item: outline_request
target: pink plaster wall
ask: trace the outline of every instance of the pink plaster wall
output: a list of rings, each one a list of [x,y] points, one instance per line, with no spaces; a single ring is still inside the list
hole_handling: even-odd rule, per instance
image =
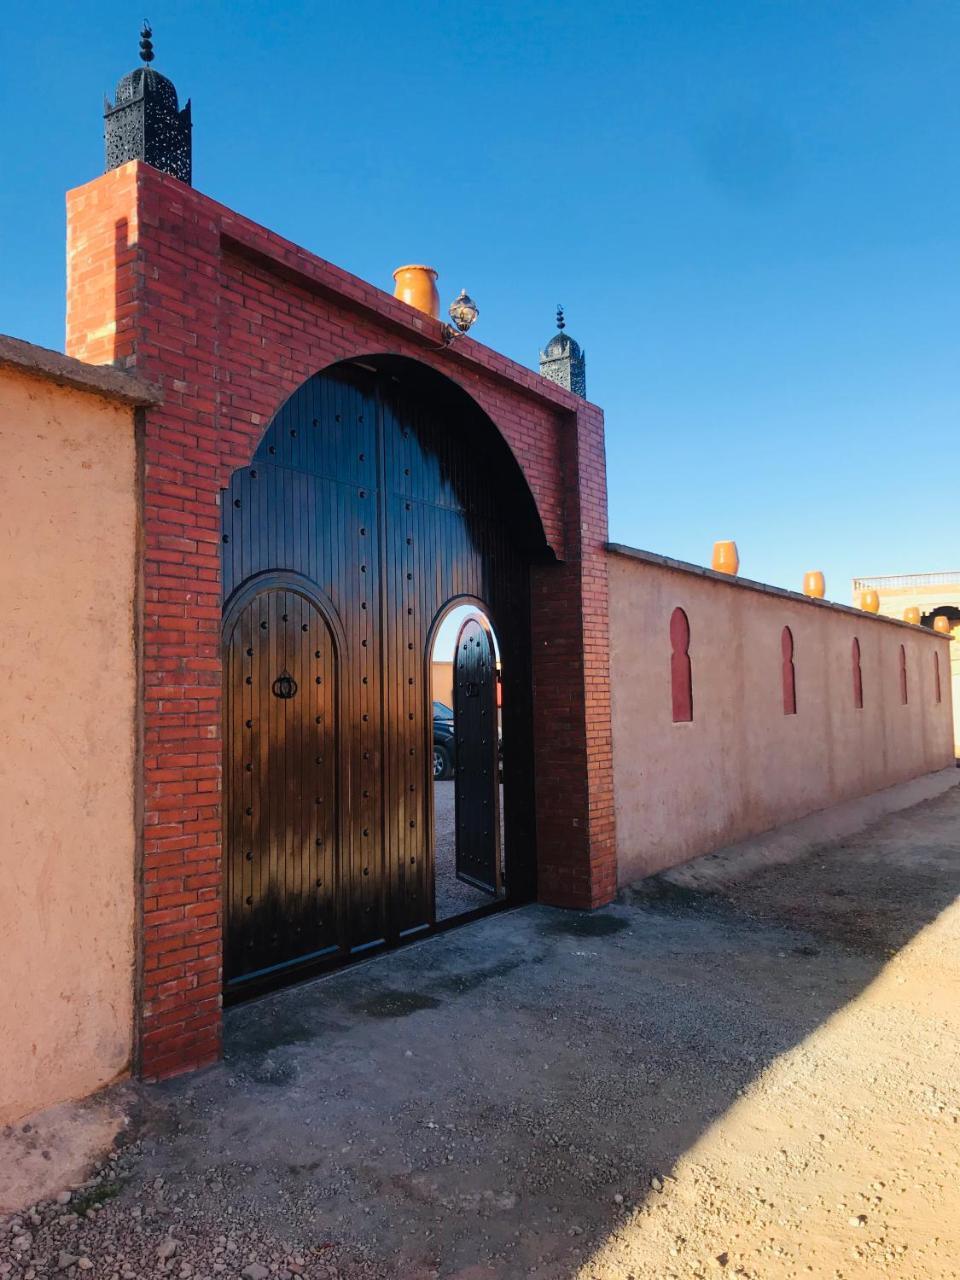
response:
[[[613,756],[619,881],[621,885],[826,807],[953,764],[954,758],[950,689],[945,679],[941,704],[935,702],[933,653],[939,651],[942,672],[949,671],[949,642],[929,631],[787,594],[767,593],[712,574],[612,553],[609,561]],[[670,616],[678,605],[687,612],[691,631],[693,721],[672,722]],[[784,715],[781,676],[781,633],[789,625],[794,635],[797,715]],[[854,635],[860,640],[864,709],[854,706],[851,650]],[[909,701],[905,707],[900,700],[899,645],[906,645]]]
[[[133,1007],[135,687],[134,600],[137,506],[133,407],[4,367],[0,369],[0,593],[4,623],[0,636],[0,814],[0,1124],[59,1101],[84,1096],[125,1070],[131,1056]]]

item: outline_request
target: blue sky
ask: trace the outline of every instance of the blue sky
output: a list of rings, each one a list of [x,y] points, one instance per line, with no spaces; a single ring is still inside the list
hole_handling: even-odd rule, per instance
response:
[[[808,567],[826,571],[829,597],[847,601],[852,574],[960,568],[956,531],[960,305],[959,7],[954,0],[674,0],[428,3],[277,4],[234,0],[229,4],[150,3],[157,62],[195,106],[194,182],[201,190],[386,289],[396,264],[424,260],[437,266],[444,301],[465,286],[482,308],[474,336],[530,366],[552,333],[555,304],[565,303],[569,330],[587,350],[589,395],[606,409],[611,538],[704,564],[714,538],[737,538],[743,574],[796,588]],[[118,3],[40,3],[5,11],[0,105],[6,123],[0,203],[0,330],[57,348],[63,344],[64,192],[102,170],[102,97],[136,61],[140,13]]]

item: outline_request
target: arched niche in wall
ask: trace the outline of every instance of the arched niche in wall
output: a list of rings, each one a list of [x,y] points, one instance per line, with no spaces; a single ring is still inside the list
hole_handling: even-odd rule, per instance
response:
[[[796,678],[794,660],[795,647],[793,634],[789,626],[784,626],[781,634],[782,680],[782,689],[783,711],[784,715],[794,715],[797,711],[796,688]]]
[[[670,621],[672,717],[675,723],[689,722],[693,720],[692,664],[689,652],[691,634],[689,620],[684,610],[678,606],[673,612]]]
[[[907,662],[905,646],[902,643],[899,647],[899,675],[900,697],[901,704],[908,705],[908,689]]]
[[[862,709],[864,704],[863,699],[863,689],[860,642],[855,636],[852,641],[851,652],[853,699],[855,709]]]

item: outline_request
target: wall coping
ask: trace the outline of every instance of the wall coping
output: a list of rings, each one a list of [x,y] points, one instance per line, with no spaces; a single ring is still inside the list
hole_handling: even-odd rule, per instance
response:
[[[206,215],[215,214],[218,220],[217,230],[223,250],[248,259],[312,292],[335,296],[340,304],[376,317],[380,324],[445,353],[453,363],[484,372],[538,400],[575,414],[586,408],[595,413],[601,412],[596,404],[562,388],[534,370],[469,337],[458,337],[449,347],[442,347],[443,331],[442,323],[396,299],[392,294],[309,251],[248,218],[193,187],[136,159],[69,192],[73,196],[103,180],[114,181],[131,167],[135,170],[137,183],[167,192],[175,200],[200,199]]]
[[[163,400],[160,389],[134,375],[110,366],[97,366],[11,336],[0,334],[0,368],[16,369],[26,374],[79,390],[92,393],[136,407],[158,404]]]
[[[878,622],[904,628],[914,634],[922,633],[935,640],[951,641],[951,636],[935,632],[929,628],[884,615],[868,613],[856,607],[835,602],[808,597],[801,593],[738,576],[721,573],[712,569],[644,550],[617,543],[607,542],[604,549],[609,553],[675,571],[703,577],[728,587],[734,587],[774,596],[807,605],[839,612],[871,623]]]
[[[416,340],[429,343],[432,350],[444,353],[453,363],[475,368],[556,407],[575,413],[581,406],[592,403],[577,396],[492,348],[466,335],[459,336],[451,343],[443,345],[444,330],[450,327],[395,298],[391,294],[230,211],[225,211],[226,215],[220,234],[222,244],[225,249],[309,292],[336,299],[342,305],[374,317],[381,324]]]

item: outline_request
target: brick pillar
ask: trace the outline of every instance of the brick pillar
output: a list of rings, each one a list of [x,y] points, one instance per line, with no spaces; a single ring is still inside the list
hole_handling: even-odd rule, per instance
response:
[[[609,681],[606,483],[602,415],[596,407],[584,401],[559,432],[564,482],[566,557],[565,564],[536,566],[532,580],[532,633],[539,901],[561,907],[594,908],[610,901],[617,892]]]
[[[138,211],[135,163],[113,171],[85,187],[69,192],[67,202],[67,250],[66,353],[93,364],[110,364],[130,369],[136,366],[135,343],[136,289],[139,273],[137,261]]]
[[[219,546],[218,485],[197,480],[214,476],[214,407],[201,385],[214,360],[219,236],[211,224],[160,198],[162,180],[133,161],[68,195],[67,352],[80,358],[130,368],[163,387],[164,403],[147,414],[143,444],[142,687],[143,727],[143,808],[139,1068],[145,1078],[158,1078],[216,1060],[220,1053],[221,1002]]]

